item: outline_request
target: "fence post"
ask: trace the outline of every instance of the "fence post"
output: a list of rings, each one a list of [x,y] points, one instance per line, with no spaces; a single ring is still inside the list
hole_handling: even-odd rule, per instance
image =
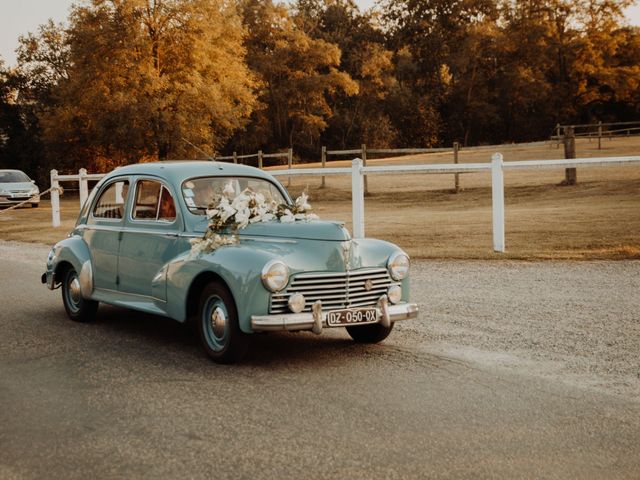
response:
[[[557,149],[559,149],[560,145],[560,139],[561,127],[559,123],[557,123],[556,126],[556,133],[557,145]]]
[[[352,210],[353,238],[364,238],[365,231],[364,218],[364,200],[363,175],[362,171],[363,163],[361,159],[357,158],[352,160]]]
[[[454,142],[453,146],[454,156],[454,164],[458,164],[459,162],[459,144],[458,142]],[[455,193],[459,193],[460,189],[459,180],[459,173],[455,173],[454,177],[454,181]]]
[[[326,146],[322,146],[321,149],[321,162],[323,170],[326,166],[326,155],[327,149],[326,151]],[[321,188],[325,188],[325,176],[323,175],[321,179]]]
[[[233,160],[234,164],[237,164],[238,163],[237,152],[235,151],[233,151]]]
[[[258,153],[258,168],[261,169],[263,168],[263,155],[262,150],[259,150]]]
[[[54,169],[50,171],[51,186],[51,190],[50,194],[51,198],[52,222],[53,227],[60,227],[61,222],[60,219],[59,187],[59,183],[57,178],[58,174],[57,170]]]
[[[493,248],[495,252],[504,253],[505,249],[505,229],[504,224],[505,220],[504,211],[504,189],[503,166],[503,156],[499,153],[495,153],[492,157],[491,167],[492,173],[492,210],[493,232]]]
[[[289,147],[288,152],[287,160],[288,164],[288,169],[290,170],[292,169],[293,153],[293,149]],[[291,184],[291,175],[288,176],[288,181],[287,186],[290,186]]]
[[[576,159],[575,139],[575,135],[573,127],[565,127],[564,145],[565,155],[565,159]],[[576,168],[565,168],[565,180],[561,183],[564,185],[575,185],[577,182],[577,172]],[[599,142],[600,144],[600,137]]]
[[[124,200],[123,193],[124,182],[117,182],[115,185],[115,200],[117,204],[124,204]]]
[[[88,197],[88,188],[87,171],[84,167],[79,170],[79,186],[80,204],[80,208],[82,208]]]
[[[598,149],[601,150],[602,131],[602,121],[599,121],[598,124]],[[576,156],[572,157],[570,158],[576,158],[574,157]],[[570,157],[566,157],[564,158],[568,158]]]
[[[367,165],[367,161],[366,144],[362,144],[361,147],[361,151],[362,163],[365,168]],[[366,173],[364,176],[364,195],[369,195],[368,184],[368,179]]]

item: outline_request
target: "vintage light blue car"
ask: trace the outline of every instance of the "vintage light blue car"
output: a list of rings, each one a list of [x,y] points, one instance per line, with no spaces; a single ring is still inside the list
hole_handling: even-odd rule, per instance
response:
[[[190,241],[203,235],[208,226],[206,211],[213,195],[232,182],[239,191],[249,189],[276,203],[291,205],[292,201],[286,189],[268,173],[248,166],[200,161],[140,163],[119,168],[104,177],[94,189],[82,209],[72,234],[52,247],[42,279],[51,290],[61,287],[63,304],[69,317],[77,321],[89,321],[95,317],[99,302],[170,317],[181,322],[192,321],[207,354],[215,361],[225,363],[237,361],[246,353],[252,333],[283,330],[290,331],[310,330],[319,335],[325,328],[345,327],[352,338],[359,342],[378,342],[387,337],[396,321],[413,318],[418,314],[417,304],[409,303],[409,257],[398,247],[388,242],[372,239],[352,239],[342,223],[316,220],[284,223],[277,220],[253,223],[239,231],[239,243],[193,256]]]

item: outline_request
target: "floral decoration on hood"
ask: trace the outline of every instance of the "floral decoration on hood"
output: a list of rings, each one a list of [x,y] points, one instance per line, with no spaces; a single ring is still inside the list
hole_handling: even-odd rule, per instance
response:
[[[308,202],[308,196],[305,191],[295,201],[293,205],[281,204],[274,202],[267,202],[265,196],[248,188],[236,196],[232,183],[228,182],[225,186],[221,195],[214,199],[210,208],[205,211],[209,221],[207,229],[203,237],[191,240],[191,256],[211,252],[222,246],[237,244],[239,240],[237,232],[251,223],[277,221],[283,223],[291,223],[297,221],[317,220],[319,217],[311,212],[312,208]]]

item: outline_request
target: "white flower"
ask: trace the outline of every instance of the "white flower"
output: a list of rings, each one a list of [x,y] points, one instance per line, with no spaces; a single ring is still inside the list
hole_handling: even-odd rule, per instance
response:
[[[250,219],[251,213],[248,207],[238,211],[235,215],[235,222],[238,228],[241,229],[245,228],[248,224]]]
[[[292,213],[289,209],[285,209],[284,214],[284,215],[280,217],[280,221],[283,223],[291,223],[295,221],[295,218]]]
[[[298,197],[295,201],[296,206],[301,210],[304,211],[311,210],[311,206],[308,202],[308,195],[304,192],[303,192],[300,197]]]
[[[229,182],[227,182],[223,190],[223,194],[226,198],[231,199],[235,196],[235,190],[233,186],[231,179]]]
[[[250,197],[244,192],[243,192],[234,199],[231,205],[234,208],[239,211],[244,209],[248,207],[248,204],[250,200]]]

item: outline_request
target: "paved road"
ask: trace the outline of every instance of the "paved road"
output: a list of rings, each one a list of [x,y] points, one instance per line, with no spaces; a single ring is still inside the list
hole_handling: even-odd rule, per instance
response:
[[[432,352],[422,338],[413,340],[412,327],[401,325],[383,345],[356,346],[339,330],[320,337],[309,334],[276,334],[257,337],[247,361],[239,366],[215,366],[202,355],[194,335],[174,321],[102,306],[96,323],[85,325],[66,320],[58,291],[48,292],[39,282],[42,250],[34,246],[22,256],[0,243],[0,478],[214,478],[218,479],[331,478],[638,478],[640,474],[640,403],[636,399],[609,395],[563,382],[471,362]],[[422,301],[424,329],[435,312]],[[417,274],[416,289],[428,280]]]

